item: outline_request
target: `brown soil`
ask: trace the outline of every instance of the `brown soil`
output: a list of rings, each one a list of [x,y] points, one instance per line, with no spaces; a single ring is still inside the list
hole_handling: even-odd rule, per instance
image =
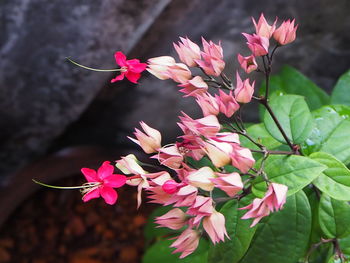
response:
[[[106,205],[102,199],[91,200],[87,203],[82,202],[80,193],[76,190],[58,190],[44,188],[22,204],[0,229],[0,262],[23,263],[54,263],[58,262],[77,263],[117,263],[140,263],[144,246],[143,227],[146,222],[147,216],[154,207],[144,204],[138,212],[136,206],[136,188],[125,186],[118,189],[119,198],[115,206]],[[78,185],[84,182],[81,175],[80,177],[58,181],[56,185]]]

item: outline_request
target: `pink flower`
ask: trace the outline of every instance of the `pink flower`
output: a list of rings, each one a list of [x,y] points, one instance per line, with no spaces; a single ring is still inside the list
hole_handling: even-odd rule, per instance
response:
[[[177,239],[170,247],[176,248],[173,253],[181,253],[180,258],[183,258],[192,253],[198,247],[199,241],[199,236],[200,238],[198,231],[194,230],[190,228],[187,228],[181,235],[177,237]]]
[[[246,33],[242,33],[246,38],[248,42],[247,43],[247,44],[249,48],[252,52],[255,57],[262,56],[268,54],[269,43],[269,39],[265,37],[254,34],[252,35]]]
[[[119,51],[115,53],[115,59],[117,63],[121,68],[121,74],[113,79],[112,78],[111,83],[122,80],[123,80],[125,76],[129,81],[133,83],[137,83],[138,79],[141,77],[141,72],[142,72],[146,69],[147,65],[146,63],[142,63],[137,59],[126,60],[126,56],[121,52]]]
[[[252,97],[254,93],[254,88],[255,82],[254,80],[252,84],[249,83],[249,79],[247,79],[243,82],[240,77],[237,71],[236,74],[236,79],[237,77],[236,87],[234,91],[235,98],[237,102],[243,103],[247,103],[250,102]]]
[[[197,196],[198,190],[197,188],[191,185],[186,185],[184,186],[179,188],[178,192],[175,193],[168,201],[165,205],[174,204],[175,207],[191,206],[195,201]]]
[[[244,57],[240,54],[238,54],[237,58],[239,62],[242,69],[248,74],[253,71],[255,71],[258,67],[257,63],[254,56],[252,55],[245,57]]]
[[[200,188],[206,191],[212,191],[214,188],[214,184],[210,179],[215,177],[215,175],[213,171],[210,167],[202,167],[202,168],[190,172],[186,178],[189,184],[196,187]]]
[[[225,66],[225,62],[223,60],[223,52],[220,42],[218,45],[214,44],[211,40],[209,43],[202,37],[202,40],[204,52],[201,52],[202,57],[202,61],[198,59],[194,61],[204,70],[206,74],[215,76],[219,76],[223,70]]]
[[[205,230],[208,234],[213,243],[214,244],[215,244],[221,241],[224,241],[225,237],[225,235],[228,239],[229,237],[226,231],[225,224],[225,219],[224,215],[218,212],[214,209],[213,213],[209,216],[205,217],[203,220],[203,226]]]
[[[241,219],[255,218],[251,226],[252,227],[256,225],[260,221],[262,217],[267,216],[271,212],[277,211],[283,208],[284,203],[286,202],[286,198],[288,189],[288,187],[284,185],[275,183],[270,183],[268,190],[265,195],[262,199],[256,197],[253,201],[253,203],[245,207],[239,209],[246,209],[250,210]]]
[[[254,18],[252,18],[256,31],[256,34],[260,36],[265,37],[269,39],[273,34],[275,30],[276,27],[277,17],[274,23],[270,26],[267,22],[263,14],[262,13],[257,24]]]
[[[214,173],[219,176],[216,178],[211,179],[211,181],[216,185],[214,186],[224,191],[228,196],[232,197],[236,195],[237,193],[243,189],[243,183],[241,177],[238,173],[234,172],[230,174]]]
[[[117,192],[112,188],[118,188],[122,186],[126,183],[126,176],[118,174],[113,174],[114,168],[108,161],[105,161],[97,171],[89,168],[82,168],[81,171],[85,177],[87,181],[86,188],[83,188],[83,201],[86,202],[92,199],[102,196],[106,203],[112,205],[116,203],[118,196]]]
[[[171,66],[175,65],[176,63],[174,58],[169,56],[162,56],[158,57],[152,58],[147,61],[148,63],[147,71],[159,79],[163,80],[168,79],[169,79],[169,75],[167,73],[168,68]]]
[[[265,202],[261,199],[259,198],[255,198],[251,204],[245,207],[239,208],[241,210],[250,210],[240,219],[244,219],[255,218],[250,226],[250,227],[254,227],[262,218],[269,215],[270,213],[270,211],[268,207]]]
[[[216,98],[219,103],[220,111],[221,112],[226,116],[229,118],[230,117],[238,110],[240,106],[239,105],[232,94],[232,91],[229,92],[229,94],[227,94],[220,89],[219,92],[219,96],[216,95]]]
[[[176,63],[173,65],[169,66],[165,74],[166,75],[170,78],[174,80],[175,82],[183,84],[188,82],[192,77],[191,71],[189,69],[185,64],[181,63]]]
[[[291,22],[288,18],[288,20],[283,22],[278,29],[276,29],[273,35],[274,39],[281,45],[285,45],[294,41],[296,37],[296,31],[298,27],[298,25],[294,26],[295,20],[294,18]]]
[[[158,217],[155,218],[155,223],[156,223],[160,225],[159,227],[166,227],[174,230],[178,230],[185,226],[186,225],[187,217],[185,213],[180,209],[178,208],[174,208],[162,216]]]
[[[212,200],[210,197],[198,196],[197,196],[194,203],[193,202],[192,206],[188,209],[187,214],[191,215],[196,217],[191,219],[192,223],[190,223],[194,226],[198,226],[200,223],[203,217],[208,216],[209,216],[213,213],[214,209],[213,205],[212,204]]]
[[[116,167],[125,174],[134,174],[138,175],[140,174],[144,174],[148,173],[138,164],[138,161],[135,155],[131,154],[128,155],[124,157],[121,157],[121,159],[116,161]]]
[[[208,93],[204,93],[203,95],[199,96],[197,96],[196,101],[201,108],[204,116],[213,115],[217,115],[220,113],[219,106],[219,105],[215,97]]]
[[[179,56],[181,62],[185,63],[187,66],[192,67],[196,66],[198,64],[194,61],[201,58],[200,50],[199,46],[186,37],[187,38],[184,38],[180,37],[181,42],[178,42],[178,45],[174,43],[173,44],[175,49]]]
[[[237,133],[225,132],[219,132],[221,133],[217,133],[214,137],[210,137],[210,139],[218,142],[222,142],[233,143],[240,144],[239,135]]]
[[[145,133],[142,132],[136,128],[134,134],[135,135],[137,139],[136,139],[129,137],[128,138],[137,144],[140,145],[144,152],[148,154],[153,153],[158,151],[158,150],[161,146],[161,135],[159,131],[155,129],[152,128],[145,123],[144,122],[140,122],[141,127],[142,127],[145,132]]]
[[[220,142],[213,140],[209,139],[205,144],[204,148],[203,148],[207,155],[208,156],[215,167],[222,167],[230,163],[231,161],[231,156],[230,156],[233,150],[233,148],[231,144],[226,142]]]
[[[286,199],[288,188],[286,185],[275,183],[271,183],[269,186],[268,190],[265,195],[263,199],[267,206],[271,212],[281,210],[286,201]]]
[[[219,132],[221,127],[216,116],[212,115],[206,116],[206,117],[194,120],[184,113],[183,112],[184,117],[180,116],[181,123],[177,123],[185,134],[191,133],[197,136],[201,136],[208,137],[214,136]]]
[[[197,76],[192,79],[184,83],[179,85],[179,87],[183,87],[184,88],[180,90],[180,92],[185,93],[184,97],[192,96],[195,97],[200,96],[205,93],[206,93],[208,89],[208,85],[207,84],[200,76]]]
[[[182,164],[183,160],[183,156],[179,151],[176,145],[171,145],[173,146],[164,147],[159,149],[159,153],[151,157],[151,158],[158,159],[159,163],[172,169],[178,169]]]
[[[253,167],[255,163],[255,159],[254,159],[250,150],[246,148],[243,148],[237,145],[234,145],[233,149],[233,153],[231,155],[232,165],[241,171],[241,172],[246,173]]]

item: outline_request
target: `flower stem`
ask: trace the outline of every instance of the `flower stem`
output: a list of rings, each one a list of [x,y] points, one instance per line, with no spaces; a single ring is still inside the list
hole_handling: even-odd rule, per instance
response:
[[[39,185],[44,186],[49,188],[60,189],[80,189],[89,187],[88,185],[74,186],[65,187],[61,186],[56,186],[43,183],[38,181],[34,179],[32,179],[33,182]]]
[[[67,60],[73,64],[82,68],[93,71],[102,72],[110,72],[123,71],[123,69],[97,69],[85,66],[78,63],[74,61],[68,57],[66,57]]]

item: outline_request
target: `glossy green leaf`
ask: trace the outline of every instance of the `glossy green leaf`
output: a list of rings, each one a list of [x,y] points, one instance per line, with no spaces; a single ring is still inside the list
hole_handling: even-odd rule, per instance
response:
[[[331,95],[331,103],[334,104],[342,104],[350,106],[350,95],[349,97],[350,89],[350,70],[349,70],[340,77],[335,86]]]
[[[171,240],[162,239],[154,244],[148,249],[146,251],[143,257],[142,263],[202,263],[207,262],[208,246],[208,241],[201,239],[198,248],[193,253],[182,259],[179,258],[180,254],[179,253],[173,254],[171,253],[176,249],[168,247],[175,241]]]
[[[350,201],[350,170],[341,162],[331,155],[323,152],[317,152],[310,155],[310,158],[318,162],[327,166],[328,168],[321,173],[313,182],[314,185],[323,192],[335,199],[340,200]]]
[[[321,106],[329,104],[330,99],[326,92],[325,92],[320,88],[313,82],[301,73],[294,68],[287,66],[283,66],[279,74],[271,77],[270,84],[270,94],[277,92],[285,94],[291,94],[300,95],[305,97],[306,102],[311,110],[319,109]],[[260,94],[264,94],[265,89],[265,85],[263,84]]]
[[[350,206],[348,202],[336,200],[327,195],[323,193],[320,200],[319,209],[319,220],[320,226],[326,238],[341,238],[350,235]]]
[[[228,202],[221,208],[220,212],[225,215],[226,223],[225,223],[227,232],[231,240],[225,240],[225,242],[214,245],[211,244],[208,257],[208,263],[234,263],[238,262],[243,257],[247,250],[255,232],[256,227],[250,228],[251,220],[244,220],[240,218],[247,212],[244,210],[238,210],[238,207],[242,207],[247,205],[252,202],[252,198],[246,197],[239,201],[235,200],[232,200]]]
[[[339,241],[339,245],[341,249],[342,252],[349,258],[350,258],[350,235],[346,237],[338,240]]]
[[[346,165],[350,163],[350,106],[334,105],[332,106],[325,106],[312,113],[315,125],[309,137],[302,145],[302,149],[303,153],[308,155],[314,152],[326,152],[331,154],[341,161],[345,163]]]
[[[310,158],[302,156],[290,155],[292,156],[280,155],[272,155],[268,157],[265,163],[265,167],[264,169],[266,173],[268,178],[273,182],[283,184],[288,186],[288,195],[291,195],[297,192],[309,184],[320,175],[321,172],[327,168],[326,166]],[[263,196],[266,190],[266,183],[262,177],[257,177],[253,182],[253,193],[258,196]]]
[[[241,262],[244,263],[295,263],[304,255],[307,245],[311,229],[311,212],[308,200],[304,192],[300,191],[294,195],[288,197],[284,208],[280,211],[270,214],[270,216],[265,218],[259,225],[249,249]]]
[[[282,96],[278,96],[271,100],[270,105],[276,117],[283,128],[287,136],[293,143],[298,144],[302,143],[310,134],[313,128],[313,121],[312,116],[308,107],[303,97],[295,95],[284,95]],[[272,118],[266,110],[264,117],[264,123],[267,130],[274,138],[283,143],[286,144],[286,142],[280,131]]]
[[[260,123],[261,124],[257,124],[250,126],[247,130],[247,134],[258,142],[262,144],[268,149],[272,149],[277,147],[281,145],[281,143],[276,140],[269,134],[265,128],[264,124]],[[242,146],[247,148],[259,150],[259,148],[252,142],[244,136],[240,135],[240,141]]]

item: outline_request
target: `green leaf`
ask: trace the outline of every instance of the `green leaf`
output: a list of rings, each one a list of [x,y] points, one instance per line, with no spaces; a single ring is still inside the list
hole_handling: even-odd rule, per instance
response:
[[[350,258],[350,235],[344,238],[340,239],[339,240],[339,245],[341,249],[342,252]]]
[[[150,242],[152,239],[163,236],[173,233],[177,233],[180,231],[176,231],[168,228],[162,227],[157,227],[158,225],[154,222],[155,218],[156,217],[161,216],[168,212],[169,211],[175,207],[169,206],[162,206],[157,208],[150,214],[150,215],[144,228],[144,235],[146,239],[147,242]]]
[[[277,96],[270,102],[270,106],[276,117],[281,125],[287,136],[293,143],[298,144],[302,143],[310,134],[313,128],[313,123],[312,116],[308,107],[303,97],[295,95],[284,95],[282,96]],[[264,122],[265,126],[268,131],[274,138],[283,143],[286,144],[286,142],[280,131],[272,118],[266,110],[264,117]]]
[[[319,220],[320,226],[326,238],[342,238],[350,235],[350,207],[348,202],[336,200],[323,193],[320,200],[319,209]]]
[[[326,153],[321,152],[317,152],[310,155],[310,158],[318,162],[327,166],[328,168],[321,173],[313,182],[316,187],[331,197],[338,200],[350,201],[350,170],[341,162],[331,155]]]
[[[288,195],[291,195],[297,192],[309,184],[320,175],[321,172],[327,168],[326,166],[322,164],[307,157],[294,155],[289,156],[283,155],[270,155],[266,161],[264,170],[266,173],[268,178],[273,182],[283,184],[288,186]],[[258,196],[263,196],[266,190],[266,183],[261,176],[260,176],[253,181],[253,193]]]
[[[340,77],[335,86],[331,95],[331,103],[334,104],[342,104],[350,106],[350,98],[349,94],[350,90],[350,70],[349,70]]]
[[[280,72],[277,76],[272,76],[270,80],[270,94],[277,92],[287,94],[291,94],[300,95],[305,97],[306,102],[311,110],[319,109],[321,106],[329,104],[330,99],[326,92],[325,92],[320,88],[313,82],[301,73],[295,69],[291,67],[287,66],[283,66]],[[265,86],[263,85],[261,94],[264,94]]]
[[[182,259],[179,258],[180,253],[172,254],[172,251],[175,249],[169,247],[175,240],[170,240],[162,239],[154,244],[148,249],[146,251],[143,257],[142,263],[202,263],[207,262],[208,246],[208,241],[201,239],[198,248],[193,253]]]
[[[242,220],[241,217],[247,212],[242,210],[238,210],[238,207],[242,207],[247,205],[252,202],[252,198],[247,196],[239,201],[235,200],[232,200],[228,202],[221,208],[220,212],[225,215],[226,223],[225,223],[227,232],[231,240],[227,240],[223,243],[219,243],[215,245],[211,245],[208,256],[208,263],[234,263],[238,262],[243,257],[247,250],[255,232],[256,227],[250,228],[251,220]]]
[[[315,125],[309,137],[302,146],[302,150],[304,154],[308,155],[314,152],[326,152],[331,154],[341,161],[345,163],[346,165],[350,163],[350,137],[349,133],[350,129],[350,107],[338,105],[334,106],[325,106],[312,113]]]
[[[308,200],[304,192],[302,190],[296,194],[288,197],[284,208],[280,211],[273,213],[262,222],[258,224],[258,228],[249,249],[241,262],[244,263],[295,263],[298,259],[304,255],[311,229],[311,212]]]
[[[264,124],[261,123],[250,126],[247,130],[247,134],[258,142],[262,144],[268,149],[272,149],[277,147],[281,145],[281,143],[276,140],[269,134],[265,128]],[[259,147],[258,147],[243,135],[240,135],[240,141],[242,146],[247,148],[259,150]]]

